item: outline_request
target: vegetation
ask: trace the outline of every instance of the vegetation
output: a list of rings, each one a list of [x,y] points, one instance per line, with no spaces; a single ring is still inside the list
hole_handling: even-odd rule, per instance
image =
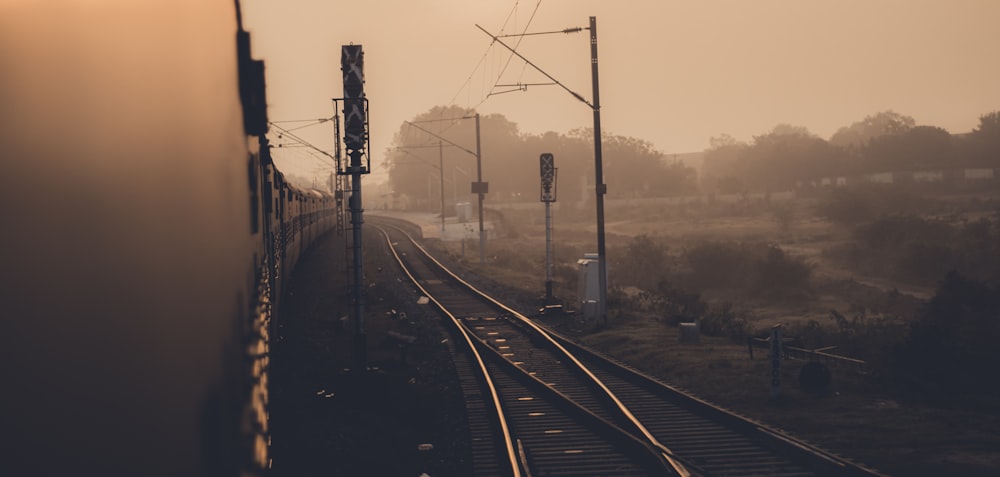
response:
[[[831,190],[816,206],[816,213],[840,225],[853,226],[873,220],[881,216],[897,214],[914,214],[920,211],[927,211],[932,205],[929,200],[911,188],[903,187],[890,187],[875,185],[847,188],[839,188]]]
[[[476,165],[474,155],[476,134],[474,121],[466,120],[474,115],[475,111],[454,107],[436,107],[401,126],[394,138],[395,148],[386,155],[390,179],[395,195],[417,202],[432,205],[440,202],[440,167],[443,162],[446,200],[457,200],[468,196]],[[593,175],[593,131],[588,129],[575,130],[565,134],[550,132],[538,135],[520,133],[516,124],[499,114],[490,114],[480,118],[481,149],[484,177],[488,177],[490,198],[508,201],[537,201],[539,196],[539,155],[544,152],[554,153],[558,176],[558,197],[577,199],[584,196],[586,185],[581,179]],[[664,153],[654,149],[650,142],[630,137],[605,134],[602,139],[605,170],[616,172],[607,176],[610,197],[658,197],[696,192],[696,171],[680,163],[667,163]]]
[[[966,278],[956,273],[949,273],[921,316],[913,323],[907,340],[894,356],[893,370],[900,381],[908,390],[915,391],[937,403],[951,406],[971,404],[994,410],[1000,401],[1000,385],[995,378],[995,371],[1000,364],[1000,301],[1000,286]]]
[[[928,169],[949,169],[961,167],[1000,167],[1000,111],[983,115],[977,128],[966,136],[953,136],[942,128],[926,125],[916,125],[913,118],[886,110],[839,129],[827,142],[802,127],[779,125],[766,134],[754,137],[751,143],[741,143],[726,135],[712,139],[704,159],[701,184],[708,191],[730,194],[748,191],[788,190],[800,183],[811,183],[826,177],[871,173]]]
[[[966,276],[981,280],[1000,280],[1000,224],[996,220],[984,217],[973,221],[963,221],[953,224],[943,220],[910,215],[893,215],[858,224],[853,230],[853,241],[831,249],[826,254],[865,274],[884,274],[897,282],[929,286],[933,286],[951,271],[957,271]]]
[[[702,333],[712,336],[726,336],[738,340],[744,339],[752,330],[752,318],[747,310],[741,310],[729,303],[711,306],[700,296],[703,291],[720,290],[774,300],[796,300],[809,295],[812,267],[803,260],[789,255],[781,248],[773,244],[726,242],[703,242],[683,251],[677,256],[670,255],[668,247],[645,234],[631,238],[625,247],[614,254],[618,259],[613,265],[617,282],[636,290],[634,307],[639,310],[651,312],[668,324],[699,321]],[[619,296],[617,306],[628,306],[626,296]]]
[[[930,168],[997,167],[1000,156],[1000,112],[984,115],[973,133],[955,137],[891,111],[874,115],[843,129],[827,142],[800,127],[780,126],[746,144],[724,135],[713,139],[705,160],[701,197],[666,200],[608,202],[609,314],[608,325],[596,328],[564,317],[544,319],[566,332],[653,374],[709,398],[901,475],[951,468],[957,462],[982,475],[995,475],[998,454],[967,443],[996,443],[1000,389],[992,375],[1000,360],[1000,190],[990,184],[856,184],[833,188],[798,188],[792,201],[778,191],[826,175]],[[767,401],[767,362],[748,358],[745,339],[778,323],[785,324],[786,334],[804,348],[835,347],[831,352],[866,361],[864,372],[831,367],[832,383],[826,392],[809,393],[790,384],[782,402]],[[490,243],[498,258],[481,272],[510,285],[534,290],[512,296],[540,295],[541,212],[519,210],[505,214],[502,229],[517,230],[517,241]],[[578,274],[574,262],[593,247],[593,204],[565,207],[557,211],[556,290],[572,310]],[[703,336],[700,343],[679,343],[678,323],[697,321]],[[802,363],[789,360],[782,381],[794,384]],[[530,261],[498,257],[527,250]],[[581,141],[580,155],[590,148]]]

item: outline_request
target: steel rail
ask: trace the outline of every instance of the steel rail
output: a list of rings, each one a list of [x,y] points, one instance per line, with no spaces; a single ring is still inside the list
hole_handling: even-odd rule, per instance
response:
[[[558,341],[551,348],[560,350],[569,362],[573,362],[597,383],[627,409],[626,401],[636,405],[637,413],[627,412],[631,417],[639,421],[638,414],[646,415],[642,419],[653,418],[647,425],[635,428],[657,428],[657,435],[678,449],[674,455],[681,465],[687,464],[694,473],[728,472],[732,459],[719,457],[717,452],[692,451],[691,448],[705,445],[688,443],[688,431],[664,434],[664,423],[650,413],[649,406],[642,401],[636,401],[636,393],[627,386],[618,390],[623,393],[621,399],[611,393],[608,386],[621,386],[636,379],[627,376],[636,376],[654,394],[661,396],[666,406],[679,406],[708,423],[725,428],[752,441],[762,449],[771,449],[794,466],[801,465],[815,473],[809,475],[846,475],[873,476],[881,474],[877,471],[843,458],[723,408],[662,382],[618,361],[595,352],[535,322],[479,290],[448,269],[407,233],[409,240],[422,255],[457,282],[477,294],[480,298],[501,309],[516,320],[510,320],[511,325],[521,324],[537,332],[537,336],[549,341]],[[752,472],[761,465],[782,465],[747,461],[746,472]],[[781,473],[786,471],[803,476],[790,468],[782,467]],[[596,372],[590,372],[585,362],[590,364]],[[716,470],[709,470],[702,465],[708,465]]]
[[[539,424],[538,416],[550,415],[554,418],[560,413],[565,416],[547,425],[565,426],[551,429],[563,429],[572,440],[593,449],[608,445],[627,458],[617,466],[629,462],[639,467],[630,471],[623,467],[616,467],[615,459],[597,458],[594,469],[567,462],[570,467],[549,467],[545,472],[555,472],[559,475],[581,475],[574,473],[582,470],[588,474],[592,470],[602,475],[609,470],[614,475],[634,475],[639,468],[647,469],[642,475],[677,475],[672,462],[657,448],[631,430],[624,429],[613,420],[621,420],[620,415],[613,412],[611,420],[598,414],[592,406],[582,405],[572,398],[510,360],[489,342],[484,334],[474,330],[468,320],[475,322],[504,323],[522,333],[527,338],[533,335],[520,324],[519,320],[514,321],[495,315],[507,311],[492,301],[483,300],[482,295],[445,268],[421,247],[412,240],[412,236],[396,226],[387,225],[405,236],[415,253],[405,255],[415,263],[402,265],[412,281],[421,280],[429,286],[418,285],[424,295],[440,308],[456,306],[465,309],[468,317],[457,321],[467,329],[466,343],[470,336],[483,352],[491,357],[496,380],[505,384],[497,388],[502,400],[516,416],[523,414],[524,406],[521,402],[525,391],[544,402],[552,411],[528,415],[530,420],[507,417],[515,429],[522,426],[526,437],[536,441],[541,437],[529,429]],[[544,444],[539,440],[535,449],[540,451],[546,466],[555,464],[552,443]],[[581,376],[570,366],[563,364],[562,369],[577,376],[579,389],[594,388],[592,380]],[[521,469],[525,473],[532,471],[522,443],[519,449],[520,461],[528,466]],[[549,350],[558,363],[565,361],[563,354],[556,353],[549,345]],[[463,300],[453,300],[459,296],[474,298],[479,308]],[[581,432],[592,434],[588,441],[580,441]],[[456,311],[444,310],[455,322]],[[571,447],[563,451],[570,455],[579,452]],[[600,399],[601,395],[599,391],[591,397]],[[545,434],[565,432],[545,430]],[[397,261],[401,260],[400,254],[394,251]],[[521,383],[511,388],[514,381]]]
[[[688,477],[693,474],[680,462],[680,458],[671,450],[657,439],[646,427],[628,408],[597,376],[556,340],[550,336],[548,332],[517,311],[498,301],[467,282],[449,269],[434,257],[409,234],[401,230],[414,246],[422,252],[426,258],[432,261],[443,271],[472,292],[515,317],[522,323],[530,327],[572,362],[576,368],[590,379],[618,409],[622,414],[642,435],[650,444],[660,450],[675,472],[682,476]]]
[[[500,400],[499,395],[484,361],[472,339],[468,334],[458,318],[446,310],[444,306],[424,288],[405,265],[393,246],[388,234],[384,230],[379,229],[387,241],[388,247],[404,272],[421,292],[450,319],[466,342],[474,357],[490,395],[496,412],[496,418],[499,424],[505,447],[505,452],[514,477],[521,477],[520,458],[516,449],[516,444],[513,439],[503,411],[503,406]],[[413,239],[408,233],[403,232],[409,238]]]

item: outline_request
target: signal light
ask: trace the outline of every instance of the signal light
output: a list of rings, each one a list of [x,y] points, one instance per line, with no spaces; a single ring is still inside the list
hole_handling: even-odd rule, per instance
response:
[[[364,91],[364,55],[361,45],[343,45],[341,59],[343,78],[344,106],[343,114],[345,119],[344,138],[348,154],[352,156],[351,152],[359,152],[363,154],[368,139],[367,130],[367,106]]]

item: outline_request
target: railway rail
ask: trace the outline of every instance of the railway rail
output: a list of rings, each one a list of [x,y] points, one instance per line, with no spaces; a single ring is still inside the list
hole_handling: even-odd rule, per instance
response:
[[[467,403],[473,447],[474,469],[477,475],[689,475],[736,476],[761,475],[804,476],[829,475],[879,475],[873,471],[696,398],[629,367],[579,345],[538,324],[471,285],[441,264],[394,220],[374,217],[371,221],[385,237],[397,261],[423,295],[447,317],[457,342],[453,348]]]

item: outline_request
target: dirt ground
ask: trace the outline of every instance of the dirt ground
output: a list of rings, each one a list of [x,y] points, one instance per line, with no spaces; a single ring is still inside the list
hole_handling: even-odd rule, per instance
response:
[[[441,342],[446,333],[437,322],[437,315],[416,304],[414,288],[400,284],[403,279],[387,253],[382,236],[366,228],[365,273],[367,279],[365,308],[369,371],[360,377],[351,371],[354,366],[351,350],[352,331],[347,320],[353,309],[346,278],[344,242],[333,232],[322,238],[303,255],[278,316],[279,330],[272,343],[271,430],[274,475],[282,476],[393,475],[467,476],[471,474],[469,443],[462,396],[447,348]],[[411,345],[390,336],[389,331],[417,338]]]

